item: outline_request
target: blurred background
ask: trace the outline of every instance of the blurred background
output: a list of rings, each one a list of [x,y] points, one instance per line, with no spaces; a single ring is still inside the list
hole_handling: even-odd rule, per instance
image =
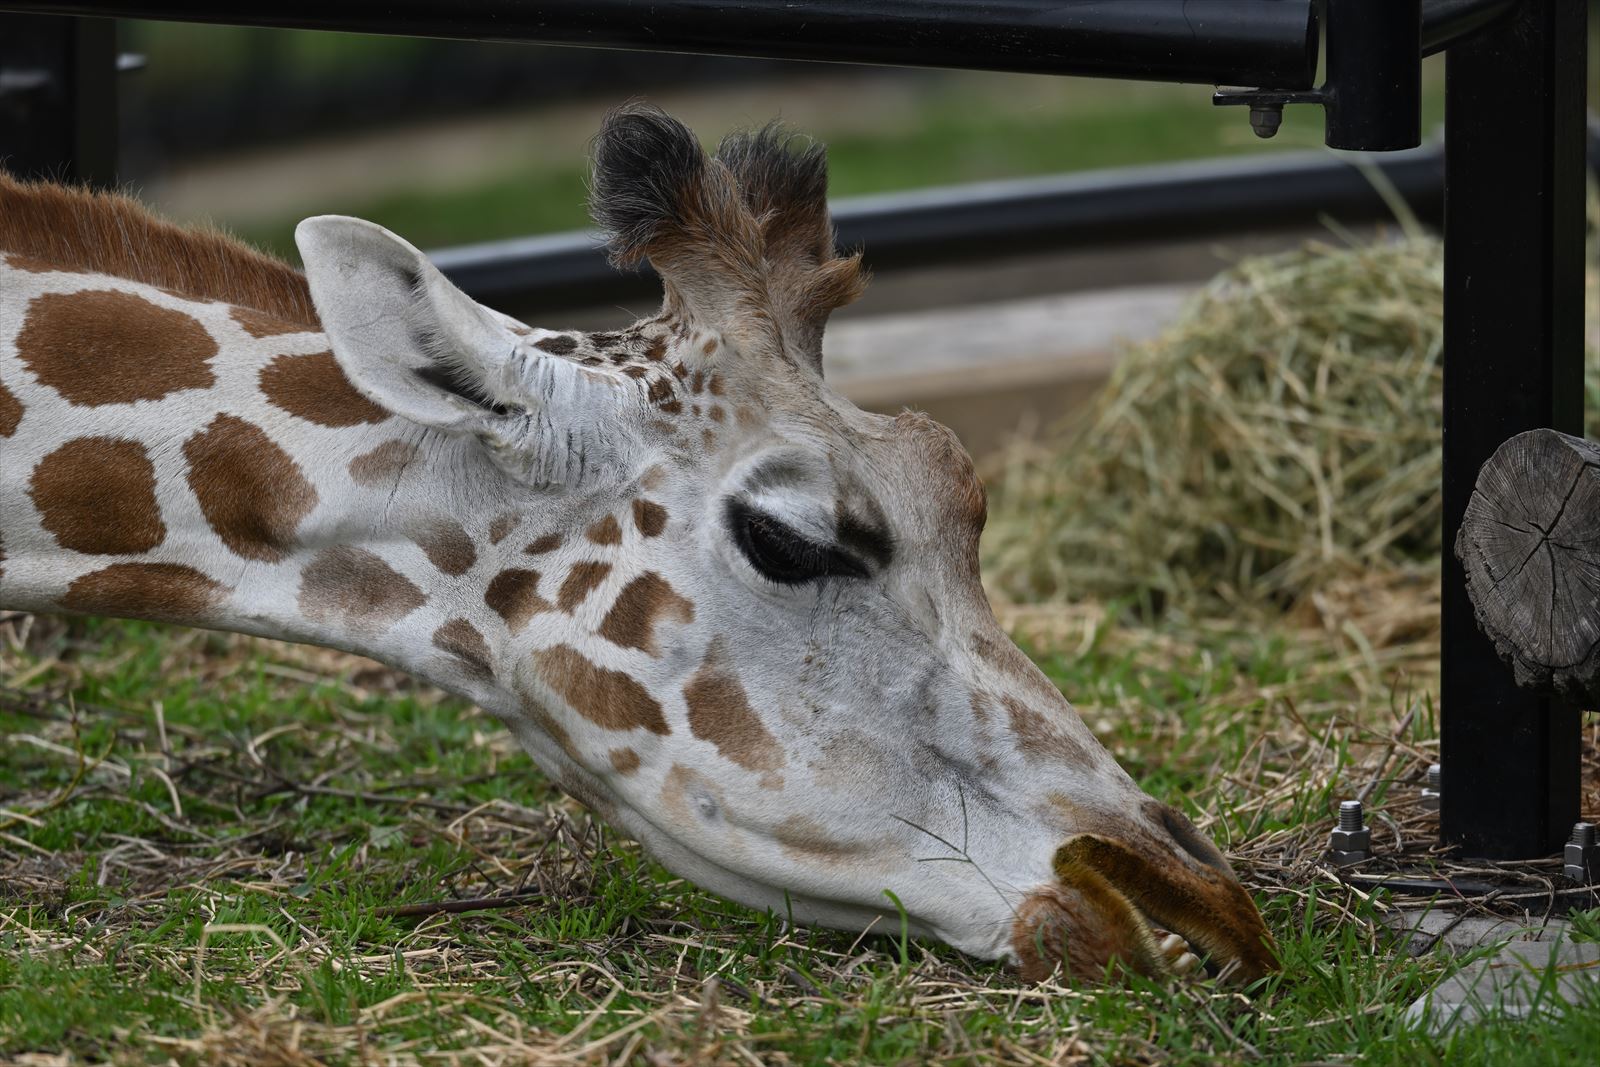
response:
[[[426,249],[585,227],[586,151],[604,111],[631,96],[645,97],[688,123],[711,145],[729,131],[779,118],[828,145],[834,198],[971,182],[1233,155],[1321,150],[1321,109],[1290,107],[1276,139],[1260,140],[1251,133],[1244,109],[1213,107],[1210,87],[1019,75],[907,70],[149,22],[122,22],[120,48],[147,56],[145,69],[122,80],[123,180],[160,211],[184,220],[206,220],[293,259],[292,228],[307,214],[343,213],[372,218]],[[838,316],[828,343],[829,375],[856,402],[886,411],[915,404],[952,425],[981,456],[1075,408],[1100,385],[1123,342],[1147,339],[1172,319],[1191,290],[1237,257],[1299,244],[1307,232],[1242,233],[1221,240],[1121,243],[1114,249],[1006,256],[944,269],[880,271],[866,299]],[[606,328],[654,310],[645,300],[637,306],[540,309],[539,326]],[[1443,64],[1438,56],[1426,66],[1424,130],[1431,136],[1443,118]]]

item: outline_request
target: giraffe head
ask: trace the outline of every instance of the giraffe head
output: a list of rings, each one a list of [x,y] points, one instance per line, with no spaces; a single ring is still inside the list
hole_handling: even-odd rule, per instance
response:
[[[467,299],[408,244],[373,224],[333,216],[306,220],[297,233],[316,305],[340,366],[363,395],[428,431],[421,451],[447,458],[444,482],[396,483],[391,508],[415,492],[490,530],[488,580],[448,593],[452,617],[416,655],[439,677],[501,717],[558,783],[646,844],[669,868],[729,897],[815,922],[861,929],[902,909],[912,928],[984,957],[1012,959],[1029,975],[1100,976],[1110,960],[1154,976],[1185,968],[1181,940],[1250,978],[1273,968],[1268,932],[1222,855],[1181,815],[1138,790],[1051,683],[999,629],[980,583],[977,550],[986,495],[955,436],[923,415],[868,415],[830,390],[821,373],[821,338],[828,313],[863,290],[859,259],[835,257],[823,154],[770,130],[731,137],[710,157],[686,128],[657,111],[635,105],[611,114],[596,142],[592,208],[620,265],[651,261],[666,287],[662,313],[615,334],[533,330]]]

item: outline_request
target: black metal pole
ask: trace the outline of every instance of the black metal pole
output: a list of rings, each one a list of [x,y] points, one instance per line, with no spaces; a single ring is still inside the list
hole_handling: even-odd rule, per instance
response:
[[[1534,857],[1557,851],[1578,814],[1580,719],[1575,711],[1518,688],[1477,626],[1452,547],[1479,468],[1503,441],[1522,430],[1544,426],[1582,435],[1582,391],[1585,0],[1525,0],[1504,26],[1454,45],[1447,53],[1444,368],[1444,544],[1441,757],[1444,774],[1440,834],[1464,855],[1502,859]]]
[[[88,19],[54,16],[0,15],[0,165],[16,175],[109,187],[116,182],[117,144],[116,78],[117,72],[115,21],[108,19]]]
[[[1329,147],[1367,151],[1390,151],[1416,147],[1421,141],[1421,41],[1422,21],[1420,0],[1329,0],[1326,22],[1325,142]]]
[[[1309,88],[1318,58],[1315,10],[1311,0],[974,0],[668,0],[229,0],[163,0],[137,3],[115,0],[2,0],[0,10],[174,20],[817,61],[1063,74],[1196,83]]]

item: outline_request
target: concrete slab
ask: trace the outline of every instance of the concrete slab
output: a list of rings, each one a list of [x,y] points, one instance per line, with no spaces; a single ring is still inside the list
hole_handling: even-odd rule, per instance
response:
[[[1559,1012],[1562,1005],[1594,994],[1594,983],[1600,980],[1600,944],[1576,943],[1564,938],[1540,941],[1512,941],[1492,956],[1473,963],[1440,984],[1408,1007],[1407,1019],[1422,1022],[1431,1033],[1440,1035],[1457,1026],[1469,1025],[1491,1014],[1523,1019]]]
[[[1457,955],[1497,942],[1532,942],[1560,940],[1570,926],[1563,918],[1541,923],[1531,923],[1525,918],[1459,912],[1451,909],[1408,908],[1390,914],[1383,923],[1398,934],[1409,935],[1409,952],[1415,956],[1437,950]]]

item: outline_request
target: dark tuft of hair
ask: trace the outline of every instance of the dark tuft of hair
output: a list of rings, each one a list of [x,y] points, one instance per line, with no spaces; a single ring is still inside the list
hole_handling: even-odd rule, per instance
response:
[[[682,226],[685,193],[703,180],[707,157],[691,130],[657,108],[632,101],[609,112],[594,142],[589,204],[592,219],[607,235],[612,263],[623,266],[637,265],[664,227]]]
[[[825,147],[806,137],[792,133],[780,123],[773,122],[757,130],[730,134],[720,144],[716,154],[735,176],[746,203],[757,217],[773,212],[807,211],[816,212],[824,210],[827,193],[827,163]]]

